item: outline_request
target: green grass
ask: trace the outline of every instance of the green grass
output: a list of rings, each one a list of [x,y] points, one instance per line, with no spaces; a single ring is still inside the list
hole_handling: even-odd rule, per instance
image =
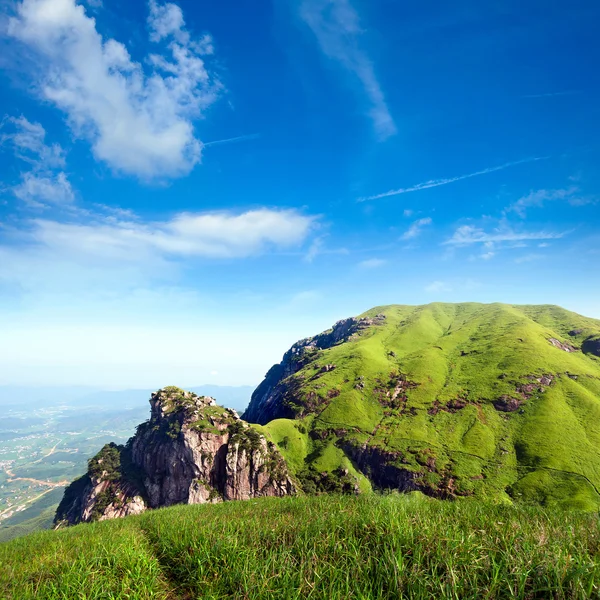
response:
[[[471,500],[445,502],[428,499],[417,493],[408,495],[327,496],[266,499],[201,506],[176,506],[121,520],[82,525],[60,531],[38,533],[0,545],[0,597],[8,599],[161,599],[278,598],[285,599],[456,598],[467,599],[598,598],[600,593],[600,527],[596,514],[486,504]]]
[[[580,351],[586,341],[600,334],[600,322],[553,306],[532,306],[435,303],[419,307],[395,305],[374,308],[360,317],[386,316],[384,324],[372,326],[347,341],[315,353],[315,358],[287,380],[299,418],[288,423],[301,424],[306,433],[289,436],[292,450],[282,449],[293,471],[310,468],[331,472],[346,465],[348,448],[387,451],[386,464],[419,474],[418,486],[431,495],[451,493],[518,500],[535,498],[544,505],[567,504],[594,510],[600,507],[600,398],[600,357]],[[401,374],[416,385],[406,390],[402,406],[386,406],[385,391],[394,389],[396,374]],[[281,431],[300,431],[279,418],[263,427],[279,444]],[[504,397],[517,399],[523,404],[513,413],[500,412],[494,405]],[[570,353],[551,345],[550,338],[570,345],[577,351]],[[552,375],[552,385],[540,386],[531,378]],[[518,387],[536,383],[528,398],[521,398]],[[558,488],[568,495],[559,497],[553,483],[560,476],[564,481]],[[455,411],[446,408],[459,400],[467,405]],[[335,364],[336,369],[321,373],[323,365]],[[364,474],[357,473],[357,480],[364,486]]]

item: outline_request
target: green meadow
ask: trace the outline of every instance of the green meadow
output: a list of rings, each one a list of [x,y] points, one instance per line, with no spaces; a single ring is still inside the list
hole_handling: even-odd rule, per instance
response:
[[[433,598],[466,599],[583,599],[600,597],[600,529],[597,514],[489,504],[471,500],[439,501],[414,493],[406,495],[317,496],[257,500],[210,505],[178,506],[120,520],[81,525],[64,530],[37,533],[0,545],[0,597],[9,600],[108,599],[153,600],[242,598],[319,599]]]

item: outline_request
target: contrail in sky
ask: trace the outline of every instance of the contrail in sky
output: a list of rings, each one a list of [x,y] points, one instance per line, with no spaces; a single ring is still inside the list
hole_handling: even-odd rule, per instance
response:
[[[217,140],[209,142],[204,142],[203,145],[204,147],[208,147],[217,145],[226,144],[257,139],[261,136],[257,133],[253,134],[239,136],[231,138],[221,140]]]
[[[525,163],[543,160],[549,158],[548,156],[524,159],[489,168],[465,175],[449,178],[432,180],[422,183],[417,184],[411,187],[398,189],[366,197],[359,198],[357,202],[362,202],[371,200],[375,200],[383,198],[422,190],[432,188],[449,184],[466,179],[483,175],[498,171],[514,166]]]
[[[583,92],[580,90],[567,90],[563,91],[544,93],[532,94],[521,96],[524,98],[538,98],[551,97],[560,96],[577,95]]]

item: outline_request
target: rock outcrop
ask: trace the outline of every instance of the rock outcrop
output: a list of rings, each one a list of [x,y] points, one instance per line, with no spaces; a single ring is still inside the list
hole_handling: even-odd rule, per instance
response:
[[[593,355],[600,358],[600,335],[591,336],[584,341],[582,345],[582,349],[584,353]]]
[[[107,445],[89,463],[88,473],[70,485],[54,517],[56,526],[121,517],[151,509],[183,503],[194,504],[211,503],[229,500],[243,500],[261,496],[285,496],[296,492],[284,460],[274,445],[239,417],[235,411],[217,406],[215,400],[170,386],[151,395],[151,419],[138,426],[136,433],[125,446]]]
[[[338,321],[332,328],[318,335],[301,340],[293,345],[284,355],[282,361],[270,369],[262,382],[254,392],[249,405],[243,416],[247,421],[263,425],[275,419],[282,418],[292,418],[296,416],[290,405],[294,394],[294,383],[286,380],[292,375],[299,371],[318,356],[319,351],[350,340],[361,331],[375,325],[382,325],[385,321],[385,315],[379,314],[372,318],[349,318]],[[326,371],[333,370],[336,365],[327,365]]]

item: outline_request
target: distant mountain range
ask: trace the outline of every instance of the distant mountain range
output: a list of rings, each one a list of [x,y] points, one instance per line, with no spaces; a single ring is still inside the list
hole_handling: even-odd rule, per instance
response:
[[[156,390],[146,389],[131,389],[116,391],[109,391],[94,387],[72,386],[43,387],[11,386],[0,386],[0,406],[7,408],[12,407],[22,408],[24,404],[42,407],[57,405],[88,407],[99,407],[107,410],[141,408],[147,412],[149,395]],[[190,388],[196,394],[215,397],[219,404],[242,412],[248,404],[254,388],[250,386],[220,386],[208,384]],[[0,418],[0,429],[2,424]]]

